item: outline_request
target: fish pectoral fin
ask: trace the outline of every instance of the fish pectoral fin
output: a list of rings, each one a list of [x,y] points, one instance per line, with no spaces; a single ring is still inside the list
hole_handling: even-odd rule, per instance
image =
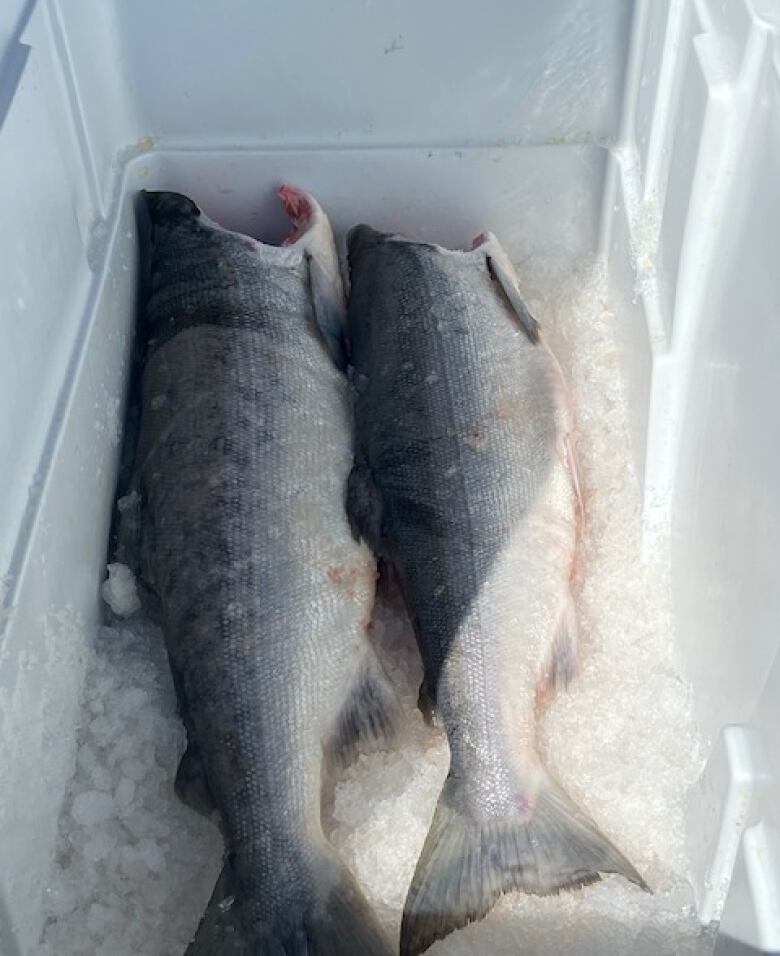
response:
[[[180,800],[199,813],[208,816],[216,809],[216,804],[208,784],[204,767],[199,748],[191,737],[179,765],[174,784],[174,791]]]
[[[346,327],[346,316],[340,277],[332,275],[332,271],[321,262],[316,253],[307,252],[306,257],[311,295],[315,321],[333,361],[339,369],[344,370],[347,364],[345,331]]]
[[[400,718],[401,708],[396,690],[373,649],[369,648],[359,674],[348,699],[338,718],[334,734],[325,746],[329,764],[337,768],[343,768],[353,762],[361,749],[376,749],[390,742],[395,736]]]
[[[536,699],[537,709],[542,709],[550,703],[559,691],[567,688],[578,672],[579,664],[579,647],[578,626],[576,612],[571,594],[567,592],[557,619],[552,643],[538,679],[536,687]]]
[[[346,505],[347,513],[353,536],[357,541],[364,540],[376,555],[380,553],[382,533],[382,506],[380,494],[373,477],[370,467],[364,462],[356,461],[353,466],[349,475],[347,484]]]
[[[508,302],[515,314],[525,334],[532,343],[537,344],[540,339],[540,331],[538,322],[530,313],[520,293],[514,271],[502,249],[498,247],[497,240],[491,239],[484,247],[488,269],[492,277],[497,280]]]
[[[502,895],[514,890],[536,895],[553,895],[564,889],[576,889],[599,880],[602,873],[619,873],[645,890],[649,889],[633,866],[547,774],[533,799],[518,792],[516,813],[492,819],[488,814],[475,818],[464,777],[450,773],[442,792],[406,899],[401,930],[400,956],[417,956],[458,928],[483,918]]]

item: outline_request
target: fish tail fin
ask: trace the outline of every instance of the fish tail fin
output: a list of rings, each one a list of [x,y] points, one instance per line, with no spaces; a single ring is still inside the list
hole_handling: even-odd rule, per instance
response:
[[[417,956],[453,931],[485,916],[502,894],[515,890],[537,895],[552,895],[564,889],[575,889],[600,880],[601,873],[619,873],[647,891],[648,887],[637,871],[585,813],[579,809],[556,782],[546,775],[532,806],[518,797],[518,812],[505,818],[475,819],[464,785],[450,774],[444,786],[405,903],[401,933],[400,956]]]
[[[366,899],[349,871],[329,849],[315,865],[317,871],[296,887],[287,901],[277,892],[273,894],[263,891],[262,897],[278,899],[276,911],[257,916],[248,900],[243,899],[234,876],[226,865],[195,936],[186,952],[186,956],[391,956],[393,951]]]

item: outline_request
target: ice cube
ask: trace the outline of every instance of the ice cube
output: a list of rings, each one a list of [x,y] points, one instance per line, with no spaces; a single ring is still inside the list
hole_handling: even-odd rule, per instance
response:
[[[114,920],[114,915],[109,908],[99,903],[95,902],[89,908],[87,915],[87,927],[89,931],[93,936],[100,937],[104,936]]]
[[[72,805],[71,814],[76,823],[86,827],[94,826],[107,820],[114,814],[114,804],[111,795],[105,792],[96,790],[88,790],[76,794]]]
[[[102,596],[117,616],[122,617],[128,617],[140,609],[141,603],[138,594],[134,575],[132,570],[124,564],[114,563],[108,565],[108,577],[102,584]]]
[[[125,807],[131,804],[135,795],[136,787],[135,781],[129,777],[122,777],[115,791],[115,799],[118,804]]]

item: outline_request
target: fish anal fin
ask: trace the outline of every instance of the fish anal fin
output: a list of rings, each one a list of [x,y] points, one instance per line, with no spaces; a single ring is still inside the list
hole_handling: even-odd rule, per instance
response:
[[[489,232],[477,238],[481,240],[476,247],[485,255],[487,267],[490,274],[499,283],[504,295],[529,341],[537,345],[540,340],[540,325],[530,312],[524,301],[519,289],[516,275],[513,267],[505,252],[496,238]]]
[[[386,745],[395,737],[400,717],[400,704],[395,688],[373,649],[369,647],[350,694],[338,718],[334,732],[325,745],[328,766],[342,769],[354,761],[361,749],[376,749]]]
[[[552,702],[559,691],[567,689],[571,682],[576,677],[579,667],[579,637],[576,611],[571,593],[567,590],[556,621],[552,642],[539,674],[536,687],[536,710],[542,710]]]

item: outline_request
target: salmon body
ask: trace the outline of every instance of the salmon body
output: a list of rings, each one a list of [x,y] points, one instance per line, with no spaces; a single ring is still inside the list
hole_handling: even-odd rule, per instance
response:
[[[576,668],[576,623],[570,591],[580,509],[572,440],[572,416],[562,372],[520,297],[513,270],[495,237],[484,235],[470,252],[456,252],[358,227],[349,236],[351,291],[348,319],[356,405],[356,461],[350,480],[349,506],[355,531],[394,567],[413,623],[425,667],[421,698],[447,732],[452,762],[406,902],[401,939],[402,956],[414,956],[454,929],[484,915],[502,893],[515,889],[543,895],[597,880],[600,872],[619,872],[641,885],[641,877],[547,773],[537,754],[535,729],[539,707],[572,678]]]
[[[233,954],[386,954],[390,952],[361,893],[323,834],[320,809],[327,754],[352,747],[365,719],[376,729],[382,704],[382,681],[365,636],[375,589],[375,561],[368,549],[352,538],[343,505],[352,452],[350,396],[340,351],[344,305],[333,238],[327,219],[311,197],[287,186],[280,195],[297,228],[287,245],[275,248],[216,226],[187,198],[171,193],[144,194],[152,224],[151,289],[145,312],[140,434],[136,458],[136,488],[142,504],[132,549],[140,575],[156,598],[189,742],[176,785],[181,795],[203,808],[219,809],[226,842],[226,867],[189,953],[198,956]]]

